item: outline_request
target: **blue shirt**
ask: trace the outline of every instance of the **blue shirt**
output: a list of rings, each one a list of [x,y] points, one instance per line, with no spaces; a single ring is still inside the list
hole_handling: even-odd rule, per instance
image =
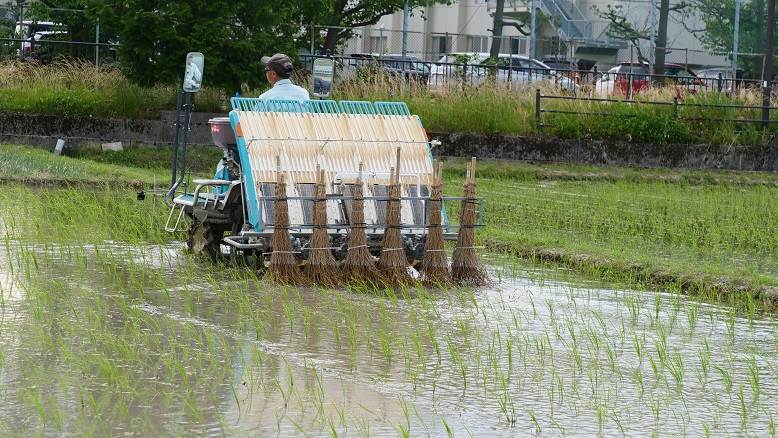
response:
[[[309,93],[307,90],[299,86],[295,85],[288,79],[281,79],[275,83],[273,87],[260,95],[258,99],[267,100],[310,100]]]

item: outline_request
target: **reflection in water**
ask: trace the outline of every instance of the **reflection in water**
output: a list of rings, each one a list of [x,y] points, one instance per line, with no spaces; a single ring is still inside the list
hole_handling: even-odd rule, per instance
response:
[[[690,302],[680,296],[610,289],[560,280],[557,272],[530,272],[498,263],[499,286],[486,290],[414,291],[403,296],[379,296],[357,292],[273,287],[242,270],[190,260],[177,244],[163,247],[133,247],[111,242],[95,247],[50,246],[44,250],[28,248],[17,242],[0,252],[0,290],[3,294],[0,327],[0,433],[196,435],[267,435],[294,436],[303,434],[447,436],[447,431],[474,436],[659,434],[774,434],[778,332],[772,320],[742,320],[727,309]]]

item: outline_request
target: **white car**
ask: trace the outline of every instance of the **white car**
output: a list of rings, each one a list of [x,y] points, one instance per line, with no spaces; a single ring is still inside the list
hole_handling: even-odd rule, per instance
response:
[[[498,65],[489,64],[489,53],[451,53],[441,57],[430,69],[428,84],[430,89],[443,88],[447,86],[458,84],[463,81],[476,87],[487,81],[490,75],[495,75],[496,82],[510,86],[525,86],[536,82],[549,84],[573,93],[578,92],[578,86],[574,80],[558,73],[540,61],[519,55],[499,54],[498,59]],[[467,64],[465,68],[465,59]]]
[[[733,91],[736,86],[737,79],[733,79],[732,68],[711,68],[709,69],[699,70],[697,73],[697,77],[704,82],[705,88],[709,90],[718,90],[719,84],[719,80],[721,80],[721,89],[724,91]]]
[[[620,63],[609,70],[598,78],[595,84],[595,93],[604,98],[615,96],[625,97],[629,94],[634,95],[648,87],[649,83],[649,74],[647,65],[635,63]],[[631,78],[632,84],[629,83]]]

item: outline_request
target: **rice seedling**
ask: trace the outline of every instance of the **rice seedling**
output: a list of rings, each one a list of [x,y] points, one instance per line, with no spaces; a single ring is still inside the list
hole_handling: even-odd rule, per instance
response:
[[[706,423],[715,434],[740,434],[742,389],[747,433],[769,436],[776,394],[767,377],[774,374],[775,353],[768,320],[756,313],[750,325],[733,310],[733,324],[726,308],[705,305],[703,314],[673,295],[614,290],[563,272],[532,267],[539,281],[506,274],[502,283],[476,292],[465,288],[429,291],[401,288],[381,294],[279,286],[263,282],[251,271],[195,260],[181,253],[179,244],[151,230],[150,208],[131,199],[132,192],[112,189],[103,196],[85,196],[74,190],[32,190],[21,188],[4,196],[0,220],[4,241],[0,248],[0,281],[6,298],[0,309],[0,386],[0,423],[11,424],[11,434],[31,433],[96,434],[116,433],[202,435],[208,426],[226,435],[319,433],[336,435],[395,434],[444,434],[515,434],[516,430],[545,432],[563,430],[602,435],[704,431]],[[60,212],[63,224],[50,222],[57,235],[35,225],[53,210]],[[65,207],[81,209],[87,233],[70,230],[78,216]],[[7,421],[11,408],[33,419],[21,425]],[[105,207],[121,211],[120,224],[102,220]],[[628,297],[640,296],[641,310],[631,313]],[[13,270],[13,290],[3,280]],[[759,402],[754,402],[754,384],[759,386]],[[31,395],[22,400],[20,387]],[[736,342],[729,342],[731,325]]]

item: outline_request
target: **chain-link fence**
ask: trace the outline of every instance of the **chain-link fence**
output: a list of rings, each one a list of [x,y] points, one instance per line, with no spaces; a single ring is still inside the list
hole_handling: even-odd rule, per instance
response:
[[[722,73],[725,79],[733,79],[732,58],[736,55],[737,63],[737,78],[747,80],[764,80],[764,65],[765,55],[753,53],[739,53],[701,50],[685,48],[671,47],[664,48],[658,47],[659,50],[664,50],[666,64],[672,67],[682,67],[687,70],[697,73],[704,72],[703,76],[710,78]],[[645,48],[640,49],[631,45],[618,52],[616,59],[618,63],[648,63],[652,56]]]
[[[329,26],[312,26],[310,32],[310,52],[316,54],[329,54],[343,56],[362,55],[366,54],[391,56],[402,54],[403,42],[403,30],[389,29],[378,27],[349,28]],[[449,53],[489,53],[496,38],[491,35],[408,31],[406,36],[407,40],[407,56],[428,62],[434,62]],[[496,39],[499,45],[499,53],[528,56],[530,52],[530,38],[525,36],[504,36]],[[553,54],[559,53],[560,45],[558,41],[538,40],[538,46],[553,48]]]
[[[72,41],[61,38],[0,38],[0,61],[7,61],[14,60],[39,62],[45,64],[61,59],[86,61],[101,65],[105,65],[118,63],[118,44],[108,43],[100,43],[77,41]]]
[[[309,49],[312,54],[328,54],[340,56],[362,56],[367,55],[396,56],[403,52],[403,30],[372,26],[353,28],[314,25],[309,27]],[[583,47],[577,42],[569,42],[557,37],[535,39],[535,58],[548,63],[559,61],[567,62],[582,70],[590,70],[597,66],[598,71],[605,71],[621,63],[647,63],[652,56],[646,47],[639,48],[625,43],[623,48],[604,51],[600,54],[578,55],[576,50]],[[489,53],[495,40],[492,35],[407,31],[407,56],[426,62],[446,61],[443,56],[454,53]],[[674,47],[666,47],[665,52],[666,63],[681,66],[688,71],[716,70],[705,74],[707,79],[717,78],[720,71],[726,79],[732,79],[731,68],[733,53]],[[737,53],[739,79],[763,79],[764,54]],[[500,55],[530,56],[532,42],[528,36],[504,36],[497,39]]]

